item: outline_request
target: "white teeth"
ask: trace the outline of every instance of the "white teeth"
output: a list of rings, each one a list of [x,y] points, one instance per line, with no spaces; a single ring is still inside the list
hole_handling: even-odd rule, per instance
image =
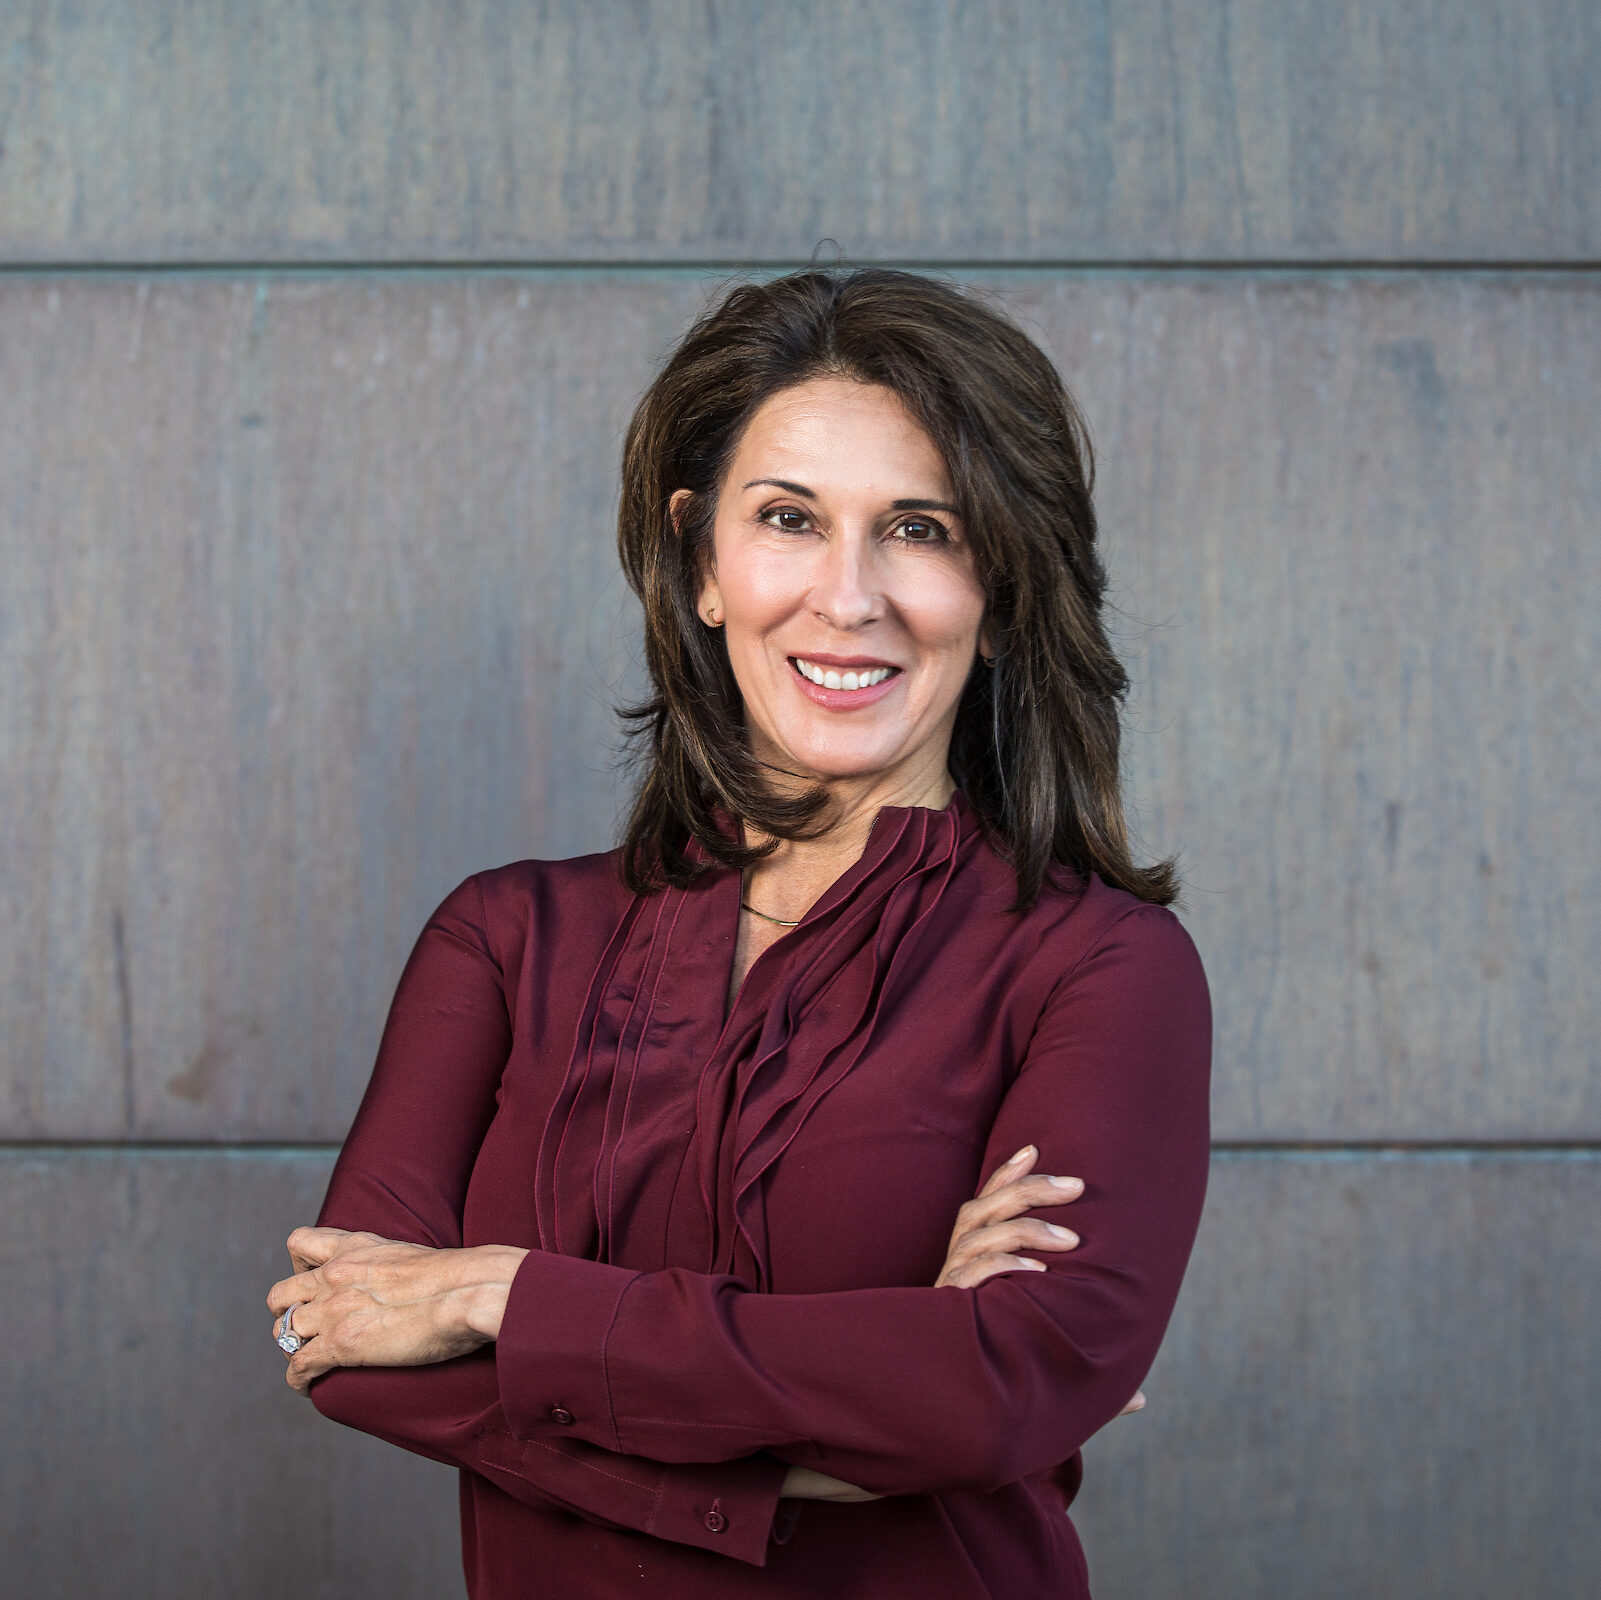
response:
[[[801,658],[793,658],[800,673],[817,685],[830,689],[850,691],[871,687],[881,682],[890,675],[892,669],[885,667],[840,672],[835,670],[827,670]]]

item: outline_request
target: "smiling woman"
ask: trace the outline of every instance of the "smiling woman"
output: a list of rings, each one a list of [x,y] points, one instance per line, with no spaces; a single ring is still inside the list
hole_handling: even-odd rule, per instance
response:
[[[290,1236],[293,1272],[268,1295],[293,1384],[333,1418],[461,1468],[465,1567],[473,1596],[1083,1597],[1089,1588],[1069,1518],[1084,1439],[1138,1400],[1184,1273],[1205,1187],[1210,1019],[1200,962],[1171,910],[1173,871],[1130,860],[1117,777],[1122,671],[1106,642],[1084,428],[1048,360],[1007,320],[955,288],[901,272],[809,272],[734,290],[692,330],[639,406],[626,444],[618,540],[643,610],[653,698],[630,713],[645,769],[622,848],[571,862],[520,862],[471,877],[435,912],[401,980],[372,1079],[316,1226]]]
[[[955,786],[946,768],[952,725],[981,640],[986,603],[940,455],[892,390],[844,378],[818,377],[777,393],[749,418],[726,470],[730,486],[719,498],[697,604],[708,626],[720,628],[743,710],[746,748],[774,791],[798,793],[822,779],[832,796],[828,850],[811,852],[812,871],[796,871],[807,853],[775,849],[750,867],[747,886],[780,908],[765,920],[791,926],[860,849],[873,816],[887,802],[944,808]],[[746,933],[734,963],[734,986],[765,936]],[[682,517],[692,493],[680,488],[669,504]]]
[[[719,501],[701,595],[701,614],[718,618],[744,705],[751,753],[766,766],[846,779],[864,775],[948,790],[944,757],[961,692],[971,671],[985,600],[939,455],[892,390],[842,379],[818,378],[775,395],[758,410],[744,430],[729,470],[735,483],[761,468],[777,469],[747,480]],[[882,653],[840,652],[865,638]],[[915,778],[904,770],[910,761],[925,769]],[[847,715],[817,717],[812,706]],[[681,489],[674,498],[682,509],[690,493]],[[945,522],[928,514],[941,506]]]

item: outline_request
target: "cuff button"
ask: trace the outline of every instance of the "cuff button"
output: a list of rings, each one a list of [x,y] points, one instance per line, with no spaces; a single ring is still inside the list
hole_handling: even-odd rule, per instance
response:
[[[555,1406],[551,1408],[549,1415],[552,1421],[563,1426],[570,1426],[574,1424],[576,1419],[573,1413],[565,1407]]]
[[[720,1533],[727,1527],[727,1520],[723,1513],[715,1507],[704,1516],[704,1525],[711,1533]]]

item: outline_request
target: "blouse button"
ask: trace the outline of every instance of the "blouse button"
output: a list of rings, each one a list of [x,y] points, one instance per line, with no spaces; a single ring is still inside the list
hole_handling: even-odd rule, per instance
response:
[[[706,1528],[713,1533],[720,1533],[727,1526],[727,1519],[720,1511],[713,1509],[706,1514],[703,1520]]]
[[[554,1406],[550,1412],[551,1421],[563,1426],[572,1426],[576,1420],[574,1414],[569,1410],[560,1406]]]

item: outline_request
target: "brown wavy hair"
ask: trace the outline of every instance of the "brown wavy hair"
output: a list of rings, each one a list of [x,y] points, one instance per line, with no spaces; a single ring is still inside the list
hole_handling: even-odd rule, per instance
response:
[[[1017,875],[1017,908],[1029,907],[1059,868],[1082,880],[1091,872],[1151,903],[1169,904],[1179,891],[1173,860],[1140,868],[1131,857],[1119,779],[1120,710],[1129,682],[1102,625],[1106,575],[1096,544],[1092,453],[1084,421],[1049,359],[1016,325],[980,299],[940,280],[883,268],[813,269],[733,288],[689,330],[637,407],[624,446],[618,539],[627,579],[643,604],[645,657],[654,692],[644,704],[621,710],[644,765],[621,853],[625,882],[640,893],[690,882],[705,867],[687,852],[694,839],[712,861],[742,868],[775,846],[745,846],[718,825],[718,808],[774,839],[807,837],[825,825],[826,790],[772,794],[747,744],[742,701],[721,633],[705,624],[697,610],[720,486],[743,428],[759,407],[779,391],[822,375],[844,377],[890,388],[925,429],[945,461],[985,595],[995,667],[975,666],[958,705],[949,768]],[[690,492],[675,528],[669,501],[680,488]]]

